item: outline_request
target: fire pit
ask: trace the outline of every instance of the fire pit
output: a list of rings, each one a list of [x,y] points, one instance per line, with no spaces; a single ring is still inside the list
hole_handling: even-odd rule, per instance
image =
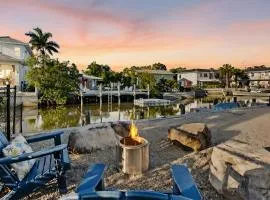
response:
[[[144,138],[139,136],[137,128],[133,122],[132,121],[130,128],[130,133],[128,137],[125,137],[120,140],[119,153],[119,165],[121,170],[125,173],[131,175],[139,175],[148,170],[149,166],[149,142]]]

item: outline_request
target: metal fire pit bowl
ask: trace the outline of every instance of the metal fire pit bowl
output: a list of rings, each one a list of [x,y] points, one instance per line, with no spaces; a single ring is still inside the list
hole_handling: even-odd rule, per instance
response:
[[[148,170],[149,166],[149,143],[145,138],[141,137],[136,137],[136,139],[133,139],[129,137],[125,137],[120,140],[119,151],[119,166],[122,171],[127,174],[132,175],[140,175],[144,172]]]

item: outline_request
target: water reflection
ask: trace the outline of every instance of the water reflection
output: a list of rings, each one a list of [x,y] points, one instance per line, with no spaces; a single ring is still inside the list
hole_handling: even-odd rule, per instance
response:
[[[107,122],[112,121],[125,120],[136,119],[134,120],[143,119],[150,119],[157,118],[165,116],[170,116],[175,115],[179,113],[179,109],[177,105],[166,106],[158,107],[150,107],[146,108],[134,107],[133,104],[127,103],[122,103],[119,109],[118,104],[113,104],[109,108],[109,110],[107,105],[105,105],[100,109],[99,105],[84,105],[83,114],[81,114],[81,109],[80,105],[66,106],[60,106],[48,108],[43,108],[38,110],[34,110],[29,108],[24,108],[23,113],[23,132],[29,133],[30,132],[35,132],[45,130],[49,130],[57,128],[61,128],[70,127],[80,126],[92,123]]]
[[[158,118],[166,116],[171,116],[180,115],[179,105],[184,103],[186,112],[190,112],[196,108],[210,108],[213,104],[216,98],[218,102],[233,101],[232,97],[226,99],[221,97],[205,97],[207,98],[191,100],[189,99],[180,102],[176,104],[168,106],[152,107],[148,107],[142,108],[138,107],[134,107],[132,103],[122,103],[120,106],[116,103],[109,106],[105,103],[101,108],[99,104],[89,105],[83,105],[83,113],[81,113],[81,105],[62,106],[47,108],[38,109],[24,108],[23,113],[23,133],[30,133],[53,129],[80,126],[92,123],[108,122],[113,121],[125,120],[136,119],[134,120],[143,119],[151,119]],[[253,100],[242,99],[238,99],[242,102],[249,103]]]

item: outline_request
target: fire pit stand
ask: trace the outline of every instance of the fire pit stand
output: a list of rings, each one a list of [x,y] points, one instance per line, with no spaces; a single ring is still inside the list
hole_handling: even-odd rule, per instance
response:
[[[131,175],[139,175],[148,170],[149,166],[149,142],[144,138],[139,136],[135,138],[127,137],[125,137],[120,140],[120,143],[118,152],[119,168],[125,173]]]

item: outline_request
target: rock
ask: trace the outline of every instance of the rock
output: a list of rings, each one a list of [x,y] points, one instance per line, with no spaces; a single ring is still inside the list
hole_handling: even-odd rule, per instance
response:
[[[129,131],[130,123],[126,122],[124,122],[118,121],[120,122],[115,122],[111,124],[112,127],[117,134],[122,137],[126,137],[129,136]]]
[[[270,199],[270,153],[263,148],[232,139],[213,148],[213,151],[211,157],[209,178],[210,182],[217,191],[225,196],[230,199],[236,196],[239,198],[256,200],[259,199]]]
[[[208,148],[211,144],[211,133],[206,124],[202,123],[191,123],[189,124],[184,124],[180,126],[175,127],[171,127],[168,131],[168,138],[173,141],[177,141],[181,143],[183,145],[193,149],[195,151],[202,150]]]
[[[108,148],[116,148],[119,142],[119,137],[115,132],[109,123],[104,123],[100,124],[93,124],[79,128],[70,133],[68,143],[68,148],[72,151],[76,152],[77,153],[89,153],[96,150],[104,150]]]

